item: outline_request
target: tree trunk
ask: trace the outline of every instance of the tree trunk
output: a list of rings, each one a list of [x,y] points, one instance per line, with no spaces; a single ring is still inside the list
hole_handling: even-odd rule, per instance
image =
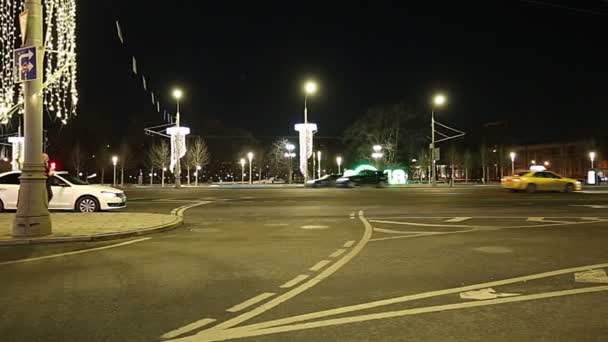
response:
[[[468,168],[465,168],[465,184],[468,184]]]
[[[105,168],[102,168],[101,171],[101,176],[100,180],[102,185],[104,184],[105,172]]]
[[[485,169],[486,171],[485,165],[482,165],[482,183],[485,184],[486,182],[486,176]]]
[[[122,188],[124,185],[124,168],[125,167],[121,166],[121,169],[120,184]]]
[[[188,179],[187,181],[187,185],[190,185],[190,169],[188,166],[187,171],[187,175]]]
[[[150,183],[151,187],[153,184],[153,180],[154,172],[153,173],[154,168],[152,167],[151,166],[150,173]]]

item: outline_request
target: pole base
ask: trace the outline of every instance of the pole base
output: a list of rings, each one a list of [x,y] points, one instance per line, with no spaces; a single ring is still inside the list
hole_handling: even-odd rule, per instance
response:
[[[33,237],[44,236],[52,234],[52,227],[50,215],[45,215],[41,216],[29,216],[21,217],[17,216],[14,221],[12,233],[12,237]]]

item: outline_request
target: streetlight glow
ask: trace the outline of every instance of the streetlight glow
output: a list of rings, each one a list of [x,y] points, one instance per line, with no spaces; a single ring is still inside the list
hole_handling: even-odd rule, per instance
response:
[[[317,87],[316,83],[312,81],[308,81],[305,85],[305,90],[307,94],[313,94],[316,92],[317,88]]]
[[[589,156],[591,163],[591,167],[593,170],[594,166],[594,162],[596,155],[596,153],[592,151],[593,152],[589,152]]]
[[[253,153],[251,152],[250,151],[247,155],[249,162],[251,162],[253,158]]]
[[[510,152],[509,154],[511,159],[512,169],[512,175],[516,174],[515,173],[514,163],[516,155],[516,153],[514,152]]]
[[[550,165],[549,161],[545,161],[544,164],[545,166],[549,166]]]
[[[509,154],[512,161],[514,161],[516,156],[516,153],[514,152],[510,152],[510,154]]]
[[[182,98],[183,94],[182,90],[178,88],[179,89],[174,89],[172,94],[175,99],[180,100]]]
[[[440,94],[439,94],[434,97],[433,101],[436,106],[442,106],[446,101],[446,97],[444,95]]]
[[[112,158],[112,162],[114,166],[117,165],[118,158],[117,156],[113,156]]]
[[[249,184],[252,184],[252,165],[253,153],[251,152],[250,151],[247,155],[249,162]]]
[[[295,145],[291,144],[292,143],[287,143],[285,146],[286,149],[290,152],[291,152],[295,149]]]
[[[336,162],[338,166],[338,174],[342,173],[341,172],[342,157],[341,156],[337,156],[339,157],[336,157]]]
[[[382,150],[382,146],[380,145],[375,145],[374,144],[373,149],[376,153],[378,153]]]

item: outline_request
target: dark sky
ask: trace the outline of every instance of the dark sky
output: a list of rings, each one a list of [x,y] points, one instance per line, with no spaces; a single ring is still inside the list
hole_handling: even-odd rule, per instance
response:
[[[293,135],[293,124],[302,120],[303,81],[313,77],[319,84],[319,93],[309,101],[310,119],[320,125],[319,135],[337,136],[370,106],[404,100],[422,111],[428,111],[431,95],[438,90],[445,91],[450,101],[439,119],[474,133],[484,122],[508,120],[515,135],[536,135],[543,139],[580,136],[595,132],[607,123],[608,25],[608,4],[604,1],[573,1],[577,8],[601,12],[596,14],[522,1],[433,1],[405,2],[374,1],[362,6],[351,2],[341,5],[312,1],[251,2],[247,5],[231,1],[79,1],[80,115],[75,126],[92,137],[102,132],[102,140],[132,132],[141,132],[145,125],[162,124],[162,115],[157,114],[140,82],[131,72],[131,55],[135,55],[149,85],[162,100],[163,107],[173,110],[173,102],[168,96],[173,86],[181,86],[186,93],[182,108],[183,120],[197,133],[205,133],[209,122],[215,120],[252,131],[256,135]],[[125,39],[125,47],[116,38],[115,19],[120,21]],[[572,6],[562,1],[546,1],[551,3]]]

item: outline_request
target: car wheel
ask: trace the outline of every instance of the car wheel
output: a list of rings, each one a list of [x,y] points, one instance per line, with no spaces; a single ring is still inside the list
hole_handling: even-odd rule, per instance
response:
[[[351,181],[347,183],[347,187],[349,188],[353,188],[355,187],[355,183]]]
[[[531,193],[533,193],[537,191],[537,186],[534,184],[528,184],[526,188],[526,192]]]
[[[569,184],[566,184],[564,188],[564,192],[569,193],[573,192],[574,191],[574,187],[571,183],[567,183]]]
[[[0,212],[4,212],[4,204],[2,200],[0,200]]]
[[[100,210],[100,206],[99,203],[94,197],[90,196],[86,196],[79,198],[77,202],[76,201],[75,210],[78,212],[85,213],[89,213],[96,212]]]
[[[384,188],[387,187],[387,183],[383,181],[382,181],[378,183],[378,187],[380,188]]]

